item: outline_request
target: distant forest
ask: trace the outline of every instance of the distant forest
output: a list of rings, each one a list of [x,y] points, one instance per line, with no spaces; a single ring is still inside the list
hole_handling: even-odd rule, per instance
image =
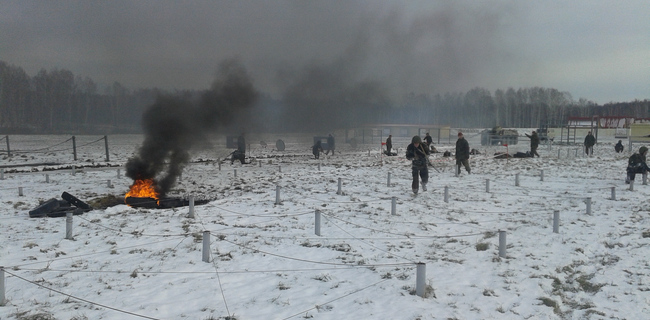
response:
[[[539,87],[497,90],[493,93],[484,88],[475,88],[463,93],[446,93],[442,94],[410,93],[398,101],[391,101],[381,95],[380,91],[368,83],[368,89],[362,84],[352,89],[331,90],[326,88],[315,94],[308,90],[293,89],[299,91],[278,99],[271,98],[269,94],[260,93],[255,110],[248,111],[245,123],[248,131],[267,132],[311,132],[354,127],[361,124],[383,123],[448,125],[454,127],[467,127],[486,128],[498,125],[502,127],[537,127],[541,125],[555,126],[566,124],[569,117],[614,116],[642,118],[650,118],[650,100],[626,102],[615,102],[599,105],[583,98],[575,102],[570,93],[548,88]],[[63,69],[46,70],[42,68],[35,76],[29,76],[22,68],[0,61],[0,132],[6,134],[29,133],[77,133],[84,134],[139,133],[142,113],[162,95],[191,100],[201,97],[202,91],[180,91],[170,92],[154,88],[144,89],[129,89],[117,82],[101,90],[91,78],[74,75],[71,71]]]

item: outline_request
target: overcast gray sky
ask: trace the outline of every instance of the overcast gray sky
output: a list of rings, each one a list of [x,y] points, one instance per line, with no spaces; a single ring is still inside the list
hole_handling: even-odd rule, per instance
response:
[[[208,89],[221,59],[238,57],[247,68],[259,90],[278,96],[309,65],[343,70],[350,81],[377,81],[385,85],[394,97],[410,92],[434,94],[482,87],[490,90],[538,86],[568,91],[574,99],[585,98],[599,103],[650,99],[650,0],[600,1],[521,1],[473,0],[437,1],[432,0],[268,1],[199,1],[59,1],[3,0],[0,4],[0,60],[23,68],[31,77],[41,69],[68,69],[76,75],[87,76],[103,85],[116,81],[129,88],[156,87],[167,89]]]

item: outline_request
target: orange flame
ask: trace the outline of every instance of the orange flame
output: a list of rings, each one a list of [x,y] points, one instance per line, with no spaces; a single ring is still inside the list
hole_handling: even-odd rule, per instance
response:
[[[130,188],[129,192],[126,193],[125,198],[132,197],[136,197],[147,198],[145,197],[153,198],[157,200],[159,199],[159,195],[156,191],[154,187],[154,179],[143,179],[141,180],[136,180]]]

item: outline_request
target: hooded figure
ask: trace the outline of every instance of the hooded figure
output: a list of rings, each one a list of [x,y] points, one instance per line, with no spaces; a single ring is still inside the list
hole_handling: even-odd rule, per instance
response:
[[[645,173],[650,170],[646,163],[646,155],[648,151],[648,147],[643,146],[639,148],[639,152],[634,154],[629,158],[628,163],[627,171],[626,184],[629,184],[630,182],[635,180],[635,175],[638,173],[646,174]]]
[[[622,140],[619,140],[617,144],[615,146],[615,150],[618,154],[619,153],[623,152],[624,148],[623,143],[622,145]]]
[[[427,191],[426,186],[428,182],[428,160],[429,150],[422,142],[421,138],[415,135],[412,139],[412,143],[407,146],[406,154],[406,158],[412,161],[412,190],[414,194],[418,194],[419,186],[418,178],[421,178],[422,190]]]

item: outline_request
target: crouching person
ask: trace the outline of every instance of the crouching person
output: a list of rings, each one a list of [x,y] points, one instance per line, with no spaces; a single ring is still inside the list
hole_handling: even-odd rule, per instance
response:
[[[412,190],[414,194],[417,194],[419,189],[419,178],[421,178],[422,190],[427,192],[426,185],[428,182],[428,162],[427,155],[429,155],[429,149],[424,146],[420,137],[415,135],[412,139],[412,143],[408,145],[406,152],[406,158],[412,161],[412,175],[413,179],[412,184]]]
[[[639,148],[639,152],[634,154],[629,158],[628,163],[627,171],[626,184],[629,184],[630,182],[635,180],[635,175],[638,173],[646,174],[645,173],[650,170],[650,169],[646,163],[646,155],[648,151],[647,147],[644,146]]]

